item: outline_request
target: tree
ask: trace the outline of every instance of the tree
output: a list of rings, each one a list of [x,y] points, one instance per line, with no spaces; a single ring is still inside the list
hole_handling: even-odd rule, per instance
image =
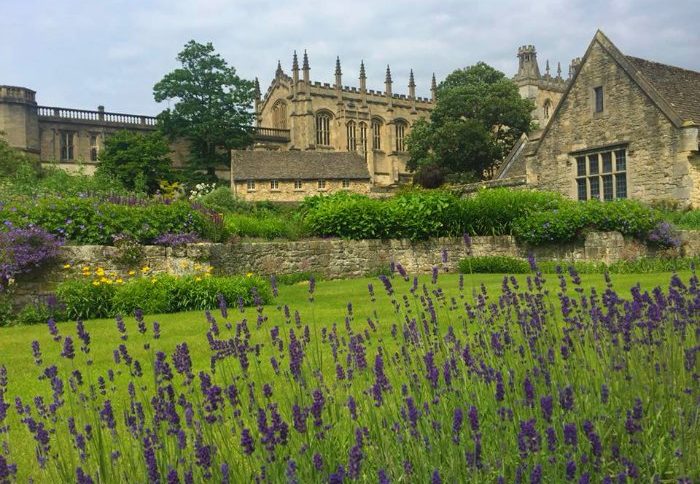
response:
[[[253,119],[252,106],[254,98],[254,82],[239,78],[234,67],[229,67],[224,59],[215,53],[212,43],[201,44],[191,40],[176,57],[182,66],[165,75],[154,87],[155,101],[175,100],[174,106],[163,111],[158,117],[161,130],[172,139],[178,137],[187,139],[190,143],[190,159],[191,167],[198,170],[205,170],[210,177],[215,177],[215,168],[230,161],[230,149],[243,148],[251,143],[251,127]]]
[[[158,189],[160,181],[170,178],[171,172],[170,148],[164,136],[158,132],[144,134],[128,131],[119,131],[105,139],[105,147],[99,155],[99,162],[96,173],[100,175],[107,175],[115,178],[127,188],[133,190],[144,190],[151,194]]]
[[[533,103],[520,97],[517,86],[502,73],[481,61],[473,66],[454,71],[438,86],[436,103],[429,121],[417,121],[407,139],[407,145],[410,156],[407,167],[413,171],[429,170],[432,174],[439,167],[445,175],[471,173],[477,180],[491,176],[498,161],[503,158],[521,135],[530,129]]]

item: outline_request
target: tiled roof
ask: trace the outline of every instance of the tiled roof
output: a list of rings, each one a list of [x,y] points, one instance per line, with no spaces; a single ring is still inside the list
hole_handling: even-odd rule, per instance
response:
[[[232,175],[234,180],[271,180],[275,179],[284,180],[299,179],[304,180],[327,179],[352,179],[369,180],[370,178],[366,162],[363,157],[356,153],[345,152],[295,151],[232,151]]]
[[[683,121],[691,121],[700,124],[700,72],[684,69],[638,58],[630,56],[625,56],[644,78],[649,81],[658,92],[674,109]]]

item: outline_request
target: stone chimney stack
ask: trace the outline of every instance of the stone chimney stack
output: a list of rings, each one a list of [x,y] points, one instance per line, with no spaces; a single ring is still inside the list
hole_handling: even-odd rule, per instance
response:
[[[577,57],[573,59],[572,60],[569,67],[569,77],[571,80],[576,73],[580,67],[581,61],[581,57]]]

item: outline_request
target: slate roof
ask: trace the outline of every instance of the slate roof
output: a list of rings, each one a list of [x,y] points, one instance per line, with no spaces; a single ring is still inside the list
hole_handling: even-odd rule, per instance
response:
[[[691,121],[700,124],[700,72],[685,69],[629,56],[625,56],[643,77],[648,80],[659,93],[674,109],[683,121]]]
[[[290,180],[345,179],[370,180],[367,164],[363,157],[356,153],[344,152],[300,151],[232,151],[232,175],[234,180]]]

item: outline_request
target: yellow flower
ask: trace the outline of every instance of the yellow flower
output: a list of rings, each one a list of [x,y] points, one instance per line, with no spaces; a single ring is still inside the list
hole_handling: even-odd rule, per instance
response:
[[[86,265],[82,267],[83,272],[84,271],[88,271],[90,270],[90,266]]]
[[[112,280],[108,279],[104,281],[106,283],[104,284],[111,285],[113,283]]]
[[[195,282],[196,281],[198,282],[202,280],[202,278],[198,276],[195,278]]]
[[[185,260],[181,260],[179,264],[181,268],[183,268],[187,266],[188,264],[189,263]]]
[[[124,282],[122,278],[118,278],[114,281],[118,284],[122,284]]]
[[[64,264],[63,267],[64,269],[68,269],[72,267],[71,266],[70,264]]]
[[[109,279],[103,276],[98,280],[102,283],[106,283],[110,280]]]
[[[128,273],[129,276],[133,276],[137,273],[133,270],[130,270]]]
[[[96,275],[99,276],[104,276],[105,274],[105,270],[103,268],[99,267],[98,267],[95,272]]]
[[[99,286],[100,284],[100,282],[96,280],[97,281],[93,281],[92,284],[95,286]]]
[[[211,274],[207,273],[203,275],[205,276],[204,277],[208,278],[211,277]]]
[[[151,281],[152,284],[154,284],[158,281],[157,280],[156,278],[152,278]]]
[[[92,275],[93,274],[89,271],[85,271],[87,272],[83,272],[83,276],[88,277]]]
[[[206,269],[207,272],[212,272],[213,268],[212,266],[208,266]]]
[[[250,272],[246,274],[246,277],[252,277],[253,275],[254,274]]]
[[[142,267],[141,271],[144,273],[146,273],[150,271],[151,270],[149,266],[146,266]]]

